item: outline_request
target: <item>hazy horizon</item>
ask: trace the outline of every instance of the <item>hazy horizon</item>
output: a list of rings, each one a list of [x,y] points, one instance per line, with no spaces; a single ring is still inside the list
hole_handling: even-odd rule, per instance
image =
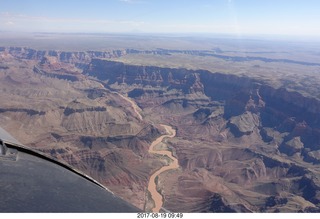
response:
[[[99,0],[91,1],[79,0],[61,1],[63,0],[51,1],[28,0],[24,1],[10,0],[12,1],[1,1],[0,18],[0,31],[11,32],[47,32],[70,33],[108,33],[137,34],[228,34],[239,36],[246,35],[271,35],[305,37],[320,37],[320,28],[317,21],[320,21],[320,2],[313,0],[300,1],[296,0],[285,0],[281,1],[273,0],[264,1],[242,0],[200,0],[196,1],[188,0],[117,0],[103,1]]]

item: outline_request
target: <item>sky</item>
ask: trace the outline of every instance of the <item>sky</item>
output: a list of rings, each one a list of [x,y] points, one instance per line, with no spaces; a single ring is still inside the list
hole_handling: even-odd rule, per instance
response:
[[[204,33],[237,34],[267,34],[315,36],[320,36],[320,0],[314,0],[0,0],[0,31],[39,32],[61,32],[112,33]]]

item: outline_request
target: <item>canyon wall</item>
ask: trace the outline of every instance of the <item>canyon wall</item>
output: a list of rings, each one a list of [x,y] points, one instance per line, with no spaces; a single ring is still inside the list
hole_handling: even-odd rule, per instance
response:
[[[140,207],[144,205],[145,186],[151,173],[166,162],[147,153],[150,142],[160,135],[158,124],[168,124],[176,129],[177,133],[175,138],[167,140],[166,144],[178,159],[181,169],[163,174],[158,180],[158,188],[164,195],[164,207],[172,211],[211,212],[229,211],[233,212],[268,211],[319,211],[320,196],[317,164],[320,164],[320,99],[305,96],[301,93],[287,89],[284,85],[275,87],[269,82],[246,76],[201,70],[132,65],[105,59],[135,53],[164,55],[170,58],[170,52],[201,55],[201,51],[171,51],[167,50],[141,51],[128,49],[105,52],[82,52],[38,51],[26,48],[0,48],[0,54],[30,63],[28,74],[29,79],[21,79],[19,73],[15,74],[13,64],[3,62],[0,68],[4,73],[3,82],[13,85],[5,88],[4,92],[14,91],[16,95],[30,98],[35,101],[59,98],[59,104],[43,108],[30,101],[20,108],[13,104],[8,103],[0,108],[0,114],[22,122],[36,129],[34,123],[48,128],[40,131],[39,139],[35,139],[33,144],[41,150],[86,172]],[[142,119],[138,119],[127,101],[116,92],[129,96],[141,109]],[[53,91],[59,95],[46,96],[43,83],[54,83],[59,88]],[[41,96],[26,96],[30,91],[29,87],[23,88],[30,79],[34,80],[31,91],[42,92]],[[52,143],[50,147],[40,148],[49,141],[58,142],[59,148]],[[10,95],[3,95],[7,100]]]
[[[239,76],[230,74],[214,73],[204,70],[191,70],[183,69],[163,68],[152,66],[143,66],[127,65],[123,63],[97,59],[93,59],[92,61],[84,71],[84,73],[111,84],[117,83],[120,84],[147,86],[155,87],[164,87],[168,90],[178,89],[182,91],[186,94],[198,93],[202,93],[214,101],[222,101],[225,105],[224,118],[229,119],[232,117],[241,115],[245,112],[250,112],[255,114],[259,114],[261,121],[260,127],[268,127],[276,129],[281,132],[290,132],[294,136],[304,136],[305,147],[313,149],[319,149],[320,142],[318,137],[316,137],[320,127],[320,102],[317,98],[306,97],[299,93],[294,91],[289,91],[285,87],[275,88],[271,85],[261,81],[247,77]],[[132,97],[137,97],[149,91],[137,88],[134,88],[130,93]],[[307,135],[314,135],[313,140],[308,139]]]
[[[182,208],[178,210],[189,209],[193,211],[219,211],[224,208],[233,211],[269,211],[266,209],[280,210],[277,208],[297,201],[289,198],[283,202],[280,189],[286,187],[285,191],[301,196],[311,205],[301,210],[306,211],[319,211],[313,205],[319,206],[320,200],[320,182],[317,178],[317,174],[306,166],[320,164],[320,103],[318,99],[304,96],[300,93],[288,90],[285,86],[275,87],[266,82],[248,77],[203,70],[193,70],[129,65],[119,62],[94,59],[83,72],[97,78],[116,89],[125,86],[131,91],[127,94],[136,100],[143,110],[152,110],[153,115],[161,115],[177,129],[177,140],[185,143],[174,143],[179,162],[185,173],[174,179],[180,182],[176,189],[182,193],[180,197],[168,195],[166,208],[171,209],[178,202]],[[252,185],[249,191],[266,194],[265,202],[259,209],[245,201],[239,201],[239,205],[230,205],[237,196],[228,194],[235,192],[228,189],[216,189],[224,188],[227,183],[235,183],[244,187]],[[198,204],[180,201],[185,195],[196,191],[192,197],[202,197]],[[272,192],[262,190],[254,184],[264,182],[267,188],[271,180],[278,187]],[[212,175],[222,178],[226,183],[222,184],[216,182]],[[214,187],[208,192],[208,185],[216,183]],[[162,189],[168,193],[168,186],[163,185]],[[286,180],[290,182],[290,186],[286,185]],[[199,182],[199,178],[207,178],[203,180]],[[284,207],[283,211],[291,211]],[[165,180],[168,185],[171,180]],[[222,199],[216,200],[222,194]]]

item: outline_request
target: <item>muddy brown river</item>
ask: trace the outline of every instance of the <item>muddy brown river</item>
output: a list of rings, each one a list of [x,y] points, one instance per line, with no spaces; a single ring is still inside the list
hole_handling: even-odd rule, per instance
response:
[[[159,151],[154,149],[155,146],[160,143],[163,139],[167,137],[171,138],[175,137],[176,133],[176,129],[175,131],[172,127],[165,125],[160,125],[165,128],[165,129],[168,134],[164,135],[161,136],[151,143],[149,150],[149,153],[161,155],[169,157],[172,161],[169,165],[165,166],[164,166],[151,175],[148,186],[148,190],[150,193],[153,200],[154,200],[155,206],[152,210],[154,212],[159,212],[163,204],[163,198],[161,194],[156,190],[157,186],[155,182],[155,178],[163,172],[174,169],[176,169],[179,167],[178,160],[174,157],[170,151]]]

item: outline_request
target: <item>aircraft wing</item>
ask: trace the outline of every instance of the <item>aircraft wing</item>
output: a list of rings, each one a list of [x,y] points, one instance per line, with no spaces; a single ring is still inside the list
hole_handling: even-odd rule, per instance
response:
[[[106,188],[91,178],[67,165],[22,145],[8,133],[0,127],[0,212],[4,213],[7,212],[139,212],[141,210],[128,203],[115,195]]]

